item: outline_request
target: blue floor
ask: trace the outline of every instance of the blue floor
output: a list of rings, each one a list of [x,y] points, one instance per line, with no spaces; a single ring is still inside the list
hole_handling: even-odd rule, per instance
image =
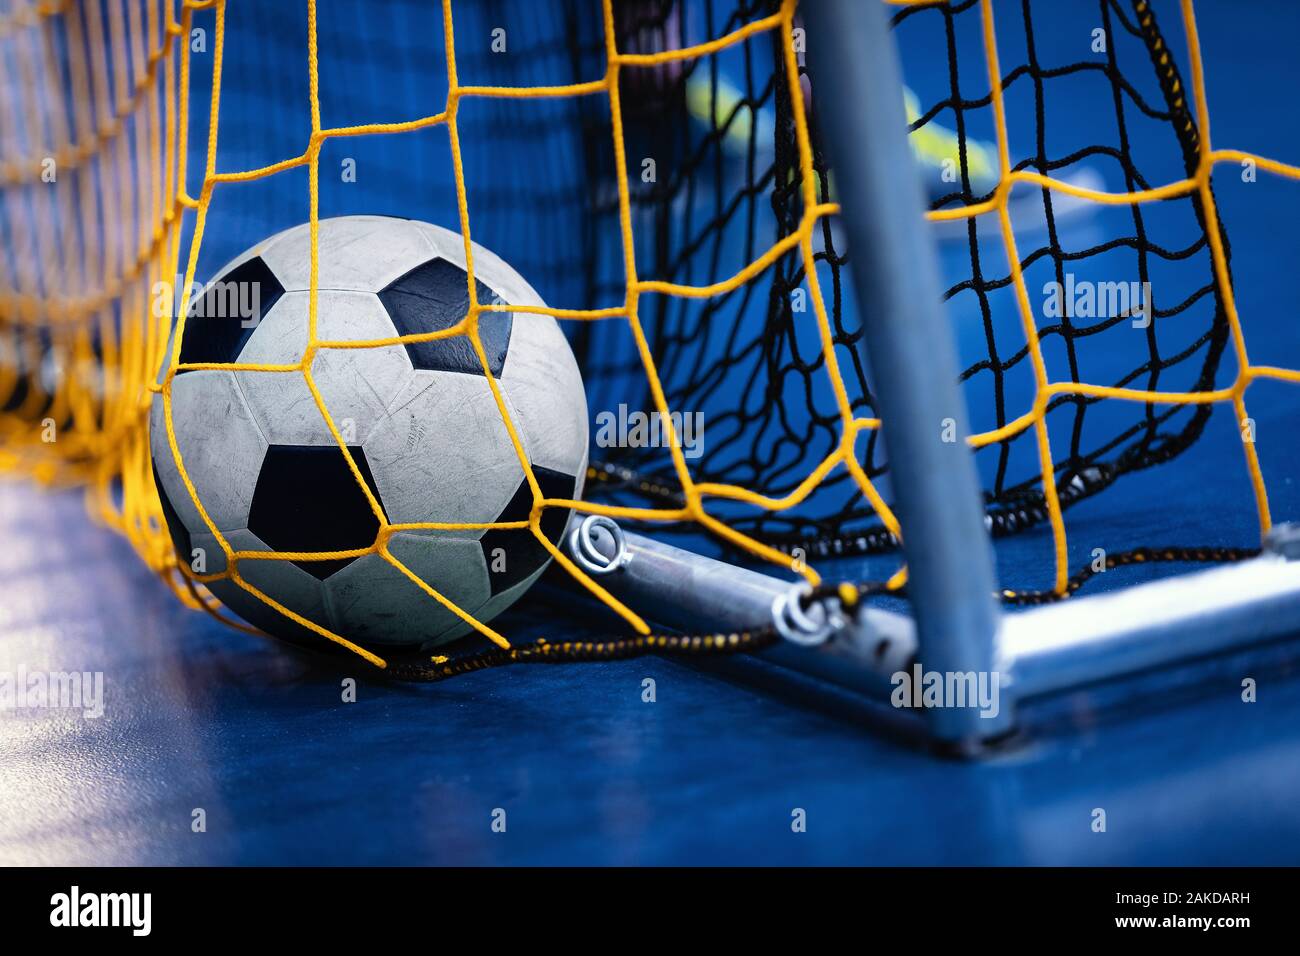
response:
[[[549,864],[813,863],[834,864],[1224,864],[1300,862],[1300,683],[1286,657],[1247,669],[1234,661],[1199,671],[1181,694],[1139,695],[1140,704],[1115,704],[1094,693],[1066,699],[1006,755],[972,765],[932,758],[892,732],[887,717],[820,688],[788,683],[766,662],[699,667],[656,658],[606,664],[503,668],[423,688],[361,682],[356,703],[341,703],[341,680],[356,670],[224,628],[178,606],[118,540],[86,525],[79,498],[6,485],[0,508],[5,547],[0,555],[0,669],[103,670],[106,680],[104,716],[92,720],[57,710],[0,717],[0,864],[338,863]],[[1241,703],[1238,682],[1243,672],[1258,677],[1259,703]],[[656,680],[657,703],[642,703],[642,680]],[[1091,832],[1093,809],[1106,810],[1107,832]],[[806,833],[790,831],[795,809],[807,811]],[[206,812],[206,833],[190,832],[195,808]],[[505,810],[506,832],[491,830],[497,809]]]
[[[95,720],[60,711],[0,713],[0,864],[420,864],[1300,864],[1300,648],[1283,642],[1264,654],[1201,663],[1156,684],[1078,693],[1028,713],[1023,738],[1002,754],[975,764],[936,759],[899,731],[895,717],[815,684],[794,681],[761,659],[697,664],[654,658],[603,664],[499,668],[433,686],[398,686],[366,680],[358,668],[234,631],[178,605],[121,540],[87,521],[79,496],[0,483],[0,673],[19,669],[103,671],[106,712]],[[1200,1],[1197,6],[1209,81],[1214,143],[1300,162],[1300,129],[1290,116],[1299,4]],[[1143,473],[1069,515],[1119,547],[1142,543],[1251,544],[1257,536],[1234,423],[1220,413],[1180,467]],[[1238,299],[1254,361],[1300,367],[1300,294],[1288,264],[1299,252],[1300,185],[1267,177],[1247,185],[1227,166],[1216,187],[1233,246]],[[1263,384],[1249,394],[1277,519],[1300,519],[1300,451],[1294,430],[1300,395]],[[1038,574],[1047,540],[1039,534],[1012,542],[998,555],[1003,578]],[[297,132],[255,158],[268,162],[293,152]],[[1172,47],[1182,50],[1174,8],[1161,9]],[[342,680],[361,677],[356,703],[342,703]],[[1258,703],[1241,702],[1242,677],[1258,680]],[[791,832],[792,812],[806,810],[807,832]],[[656,680],[656,703],[642,702],[643,679]],[[533,608],[557,637],[564,621]],[[206,815],[206,832],[191,831],[196,808]],[[1091,829],[1098,807],[1106,813],[1106,832]],[[505,833],[491,826],[504,810]]]

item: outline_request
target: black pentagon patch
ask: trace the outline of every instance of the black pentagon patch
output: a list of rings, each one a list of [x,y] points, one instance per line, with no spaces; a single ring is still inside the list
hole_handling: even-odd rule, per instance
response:
[[[190,303],[179,359],[180,363],[234,363],[263,316],[267,315],[284,292],[282,285],[260,257],[254,257],[216,279],[203,295]]]
[[[13,382],[8,394],[0,405],[0,412],[10,412],[20,409],[26,402],[30,391],[27,378],[23,375],[19,375]],[[4,366],[0,374],[11,374],[12,366]],[[0,395],[5,394],[0,391]]]
[[[190,533],[171,502],[160,478],[155,460],[151,458],[154,482],[158,492],[166,525],[177,554],[178,561],[183,565],[188,565],[192,558],[192,541]]]
[[[307,446],[271,445],[263,462],[250,509],[249,530],[273,550],[292,552],[320,552],[366,548],[373,544],[380,525],[338,446]],[[293,562],[322,581],[356,559]],[[362,448],[349,445],[349,452],[374,497],[380,499]]]
[[[452,327],[468,315],[469,303],[466,271],[442,258],[434,258],[422,264],[391,283],[378,295],[400,336],[440,331]],[[482,375],[482,366],[467,336],[456,336],[448,339],[404,344],[415,368]],[[485,312],[480,314],[479,333],[493,376],[500,376],[507,353],[512,327],[511,313]],[[481,303],[491,303],[495,297],[493,291],[476,279],[477,300]]]
[[[550,555],[529,529],[487,530],[479,540],[489,572],[491,591],[493,596],[524,580],[546,563]],[[535,464],[532,469],[545,498],[573,498],[576,487],[576,478]],[[494,521],[499,522],[527,520],[533,504],[532,493],[525,479],[520,485],[503,511]],[[548,540],[558,544],[567,524],[571,509],[547,507],[542,513],[541,530]],[[493,551],[499,548],[505,551],[505,569],[498,571],[493,570]]]

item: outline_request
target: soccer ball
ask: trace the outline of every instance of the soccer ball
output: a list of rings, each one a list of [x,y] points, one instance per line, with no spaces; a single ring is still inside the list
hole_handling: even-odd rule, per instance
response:
[[[309,371],[370,493],[390,524],[483,523],[527,520],[534,498],[478,357],[467,336],[375,347],[318,349]],[[334,439],[301,371],[190,370],[178,371],[171,384],[172,419],[179,453],[202,505],[233,550],[319,553],[370,548],[381,524]],[[463,237],[429,223],[376,216],[350,216],[319,221],[316,340],[360,342],[442,330],[462,320],[470,307]],[[278,234],[238,256],[191,302],[178,362],[297,365],[304,356],[309,337],[310,233],[306,223]],[[586,400],[576,361],[554,318],[539,314],[483,312],[479,322],[480,340],[544,497],[575,498],[581,494],[589,450]],[[238,572],[255,588],[312,622],[361,644],[434,646],[467,634],[471,628],[378,554],[324,560],[241,559]],[[543,571],[551,556],[527,528],[497,530],[397,530],[389,540],[389,552],[437,592],[485,623],[519,598]],[[151,408],[151,449],[164,515],[179,557],[198,574],[224,571],[226,557],[190,498],[168,443],[163,399],[157,394]],[[511,267],[483,247],[473,246],[478,302],[543,306],[541,298]],[[318,643],[321,639],[229,579],[207,585],[221,601],[252,624],[281,637]],[[559,542],[570,516],[566,509],[547,508],[540,523],[549,540]]]

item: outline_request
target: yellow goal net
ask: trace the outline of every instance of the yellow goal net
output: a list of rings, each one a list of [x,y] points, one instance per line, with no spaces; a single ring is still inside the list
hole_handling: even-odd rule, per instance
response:
[[[289,224],[296,209],[312,228],[310,336],[298,366],[222,365],[245,373],[302,375],[346,458],[348,449],[310,372],[318,352],[465,336],[483,363],[535,499],[527,522],[470,529],[528,527],[567,574],[624,620],[635,644],[587,645],[589,654],[691,642],[653,636],[650,625],[541,533],[548,508],[607,516],[706,539],[723,552],[780,569],[853,607],[867,594],[903,592],[908,578],[900,557],[874,582],[842,560],[892,553],[906,533],[893,514],[868,377],[856,356],[861,313],[840,281],[845,263],[834,180],[822,152],[817,117],[852,91],[814,89],[804,62],[817,53],[794,0],[733,0],[693,5],[666,0],[572,2],[544,13],[525,3],[309,1],[268,5],[247,0],[12,0],[0,19],[0,470],[49,484],[84,486],[91,515],[117,531],[192,606],[222,611],[170,540],[150,465],[149,405],[186,366],[167,348],[203,275],[209,244],[247,245]],[[1247,398],[1257,381],[1300,383],[1300,371],[1252,362],[1211,177],[1224,165],[1300,180],[1300,167],[1214,144],[1193,0],[1174,4],[1185,49],[1168,44],[1148,0],[1101,4],[1110,47],[1091,61],[1061,66],[1037,62],[1029,13],[991,0],[890,4],[910,83],[907,120],[932,201],[928,217],[965,268],[948,297],[971,296],[988,339],[966,369],[989,528],[996,538],[1035,527],[1051,534],[1042,578],[1006,587],[1006,600],[1047,601],[1070,595],[1092,574],[1070,551],[1069,507],[1181,454],[1198,439],[1213,405],[1232,410],[1261,534],[1274,521]],[[465,239],[471,309],[448,331],[376,341],[331,341],[316,335],[317,225],[337,185],[340,145],[397,153],[434,132],[446,139],[445,163],[435,174],[401,161],[369,197],[429,219],[435,207]],[[533,474],[478,337],[479,317],[494,311],[551,314],[567,328],[601,409],[624,401],[664,422],[663,448],[595,449],[585,500],[547,499]],[[1109,148],[1050,151],[1037,105],[1037,149],[1018,153],[1014,118],[1032,84],[1096,75],[1145,124],[1165,152],[1146,174],[1135,137]],[[1076,354],[1132,330],[1133,310],[1088,317],[1074,300],[1046,319],[1033,275],[1111,253],[1118,243],[1135,254],[1124,275],[1153,290],[1129,368],[1097,382]],[[550,308],[477,302],[471,244],[529,216],[565,238],[500,252],[526,275],[554,273]],[[230,578],[305,628],[383,668],[394,659],[279,605],[240,575],[243,562],[292,559],[283,552],[236,552],[213,525]],[[1067,208],[1135,210],[1134,238],[1067,249],[1057,230]],[[1235,547],[1140,548],[1111,554],[1107,564],[1215,560],[1253,553],[1254,539]],[[536,181],[487,153],[510,151],[518,138],[562,153]],[[514,648],[510,635],[472,617],[407,570],[410,580],[513,659],[552,652]],[[332,122],[329,97],[352,85],[385,120]],[[1171,255],[1140,218],[1164,207],[1181,209],[1183,245]],[[712,436],[699,459],[684,444],[680,422],[702,408]],[[1068,176],[1088,161],[1114,158],[1123,189]],[[259,123],[270,142],[298,133],[296,148],[246,164]],[[915,79],[908,71],[908,43],[925,28],[934,54]],[[381,529],[369,550],[402,569],[387,544],[394,528],[367,490]],[[261,230],[224,237],[223,204]],[[697,636],[694,647],[742,647],[749,635]],[[1040,220],[1028,240],[1016,206],[1028,193]],[[435,180],[451,187],[437,202],[423,194]],[[1181,270],[1163,291],[1163,265]],[[661,158],[647,177],[649,143]]]

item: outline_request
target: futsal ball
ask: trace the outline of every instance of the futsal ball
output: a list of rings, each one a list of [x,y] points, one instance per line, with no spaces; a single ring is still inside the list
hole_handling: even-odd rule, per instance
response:
[[[425,523],[479,524],[527,520],[534,499],[479,358],[467,336],[357,348],[318,348],[309,364],[312,378],[369,491],[390,525]],[[233,550],[316,553],[367,549],[374,545],[381,524],[323,417],[301,371],[179,370],[171,384],[172,418],[178,451],[202,505]],[[375,216],[350,216],[319,221],[316,341],[373,341],[446,329],[468,315],[469,301],[463,237],[429,223]],[[179,348],[179,363],[300,364],[309,340],[310,232],[306,223],[261,242],[224,267],[190,306]],[[555,319],[541,314],[482,312],[478,330],[486,357],[544,497],[572,499],[581,494],[588,453],[588,419],[581,377],[571,350]],[[434,646],[467,634],[472,629],[377,553],[324,560],[244,559],[237,568],[245,581],[306,619],[361,644]],[[543,571],[551,556],[528,528],[473,530],[396,530],[387,548],[407,569],[462,609],[485,623],[518,599]],[[190,498],[169,447],[163,401],[159,394],[151,406],[151,445],[155,478],[176,552],[197,574],[222,572],[227,559]],[[516,271],[477,244],[472,248],[478,302],[544,306],[541,298]],[[285,638],[320,639],[229,579],[207,585],[222,602],[252,624]],[[542,512],[541,529],[552,542],[561,540],[570,512],[550,507]]]

